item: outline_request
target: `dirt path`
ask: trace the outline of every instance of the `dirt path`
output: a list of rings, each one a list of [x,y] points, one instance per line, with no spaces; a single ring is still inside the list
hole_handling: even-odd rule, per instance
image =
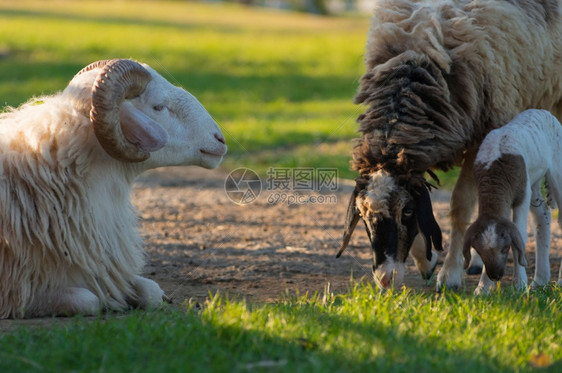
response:
[[[135,184],[133,200],[140,213],[142,229],[149,257],[145,275],[155,280],[179,305],[186,299],[200,301],[216,291],[227,293],[232,297],[243,297],[250,301],[274,301],[284,294],[298,294],[322,292],[328,285],[333,292],[342,292],[349,288],[351,278],[370,277],[371,257],[368,240],[362,229],[358,229],[345,254],[339,259],[334,258],[340,243],[345,210],[353,184],[340,180],[337,190],[320,196],[316,193],[300,193],[300,200],[307,199],[312,195],[323,201],[319,203],[274,204],[267,202],[275,191],[264,190],[254,202],[241,206],[233,203],[225,192],[226,173],[187,167],[156,170],[146,174]],[[449,241],[448,202],[451,193],[444,191],[434,191],[432,195],[435,213],[442,228],[446,245]],[[410,258],[405,280],[407,286],[434,291],[435,278],[427,282],[421,279]],[[557,277],[562,249],[561,234],[557,224],[553,224],[553,247],[551,253],[552,279]],[[531,280],[534,267],[534,240],[530,235],[527,256],[530,265],[527,270]],[[467,276],[466,286],[473,289],[478,276]],[[504,283],[508,283],[511,273],[509,268]]]
[[[337,260],[335,255],[340,244],[344,215],[353,185],[350,181],[339,181],[337,190],[324,194],[299,192],[299,203],[292,204],[267,202],[279,191],[264,190],[254,202],[243,206],[233,203],[225,191],[226,172],[210,171],[192,167],[179,167],[154,170],[142,176],[135,184],[132,199],[139,212],[142,232],[148,255],[145,276],[156,280],[179,308],[186,299],[199,302],[218,291],[232,298],[244,298],[251,302],[272,302],[286,295],[322,293],[329,287],[330,292],[344,292],[349,288],[351,278],[371,277],[371,253],[367,236],[359,226],[345,254]],[[435,190],[432,194],[434,210],[443,231],[445,245],[449,242],[448,204],[450,192]],[[46,318],[27,320],[0,320],[0,333],[20,326],[61,325],[74,320],[65,318]],[[421,279],[410,257],[404,281],[408,287],[435,291],[435,278],[428,282]],[[554,223],[551,257],[552,279],[556,278],[562,253],[562,238],[559,227]],[[531,235],[527,249],[529,279],[534,269],[534,241]],[[478,276],[466,276],[466,285],[471,291],[478,280]],[[508,283],[512,264],[510,260],[504,283]],[[316,197],[315,203],[301,203],[311,197]],[[288,192],[288,197],[295,197],[296,193]],[[114,314],[106,317],[121,317]]]

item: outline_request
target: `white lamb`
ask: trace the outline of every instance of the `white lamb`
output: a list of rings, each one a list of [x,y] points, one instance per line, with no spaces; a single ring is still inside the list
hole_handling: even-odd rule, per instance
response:
[[[154,307],[162,302],[164,293],[154,281],[141,277],[145,256],[135,213],[130,201],[130,190],[135,177],[147,169],[171,165],[197,165],[208,168],[217,167],[226,151],[225,141],[218,126],[201,104],[188,92],[171,84],[150,67],[130,60],[110,60],[93,63],[79,72],[63,92],[33,100],[17,109],[11,109],[0,115],[0,318],[16,318],[49,315],[95,314],[105,309],[123,310],[129,307]]]
[[[514,260],[514,285],[521,290],[527,287],[527,276],[524,268],[527,264],[524,254],[527,235],[527,221],[529,208],[534,219],[534,230],[536,241],[536,266],[532,286],[545,286],[550,279],[549,253],[550,243],[550,211],[541,194],[541,184],[544,179],[548,194],[553,196],[558,206],[562,206],[562,163],[560,159],[562,152],[562,127],[557,119],[547,111],[534,109],[525,111],[518,115],[505,126],[490,132],[483,141],[478,151],[473,170],[478,187],[478,218],[469,228],[465,234],[463,250],[466,268],[470,260],[470,248],[474,247],[484,262],[484,270],[474,294],[488,293],[493,287],[495,281],[499,281],[503,275],[510,246],[512,247]],[[562,215],[558,216],[558,222],[562,228]],[[562,285],[562,272],[560,272],[558,282]],[[510,217],[513,209],[513,223]]]

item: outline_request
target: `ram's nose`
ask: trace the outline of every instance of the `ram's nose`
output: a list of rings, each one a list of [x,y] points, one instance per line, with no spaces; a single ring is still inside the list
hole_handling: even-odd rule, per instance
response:
[[[224,136],[223,137],[222,133],[215,133],[214,135],[215,139],[216,139],[223,144],[227,144],[226,143]]]
[[[218,132],[214,134],[214,137],[217,141],[217,143],[213,143],[213,144],[204,148],[200,149],[200,152],[204,154],[213,156],[217,156],[221,157],[225,155],[227,151],[227,147],[225,143],[225,139],[223,135],[219,132]]]

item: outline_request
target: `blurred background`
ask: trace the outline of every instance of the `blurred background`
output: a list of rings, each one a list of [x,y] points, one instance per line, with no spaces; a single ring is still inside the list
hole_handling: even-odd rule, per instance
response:
[[[341,178],[354,178],[355,174],[349,167],[353,138],[357,136],[355,119],[363,108],[351,103],[363,71],[363,55],[369,23],[369,14],[374,0],[250,0],[226,1],[55,1],[0,0],[0,106],[17,106],[34,96],[49,94],[63,89],[76,72],[93,61],[117,57],[134,59],[149,64],[171,82],[188,90],[198,98],[221,126],[229,147],[229,153],[223,165],[226,171],[239,167],[248,167],[264,175],[270,167],[337,167]]]

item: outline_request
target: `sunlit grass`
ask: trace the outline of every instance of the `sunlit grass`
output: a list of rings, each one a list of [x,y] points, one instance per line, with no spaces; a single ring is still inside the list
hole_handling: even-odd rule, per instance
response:
[[[562,290],[557,286],[527,293],[519,293],[507,288],[488,297],[474,297],[470,294],[454,293],[434,294],[408,290],[381,293],[370,286],[368,282],[354,281],[346,294],[332,294],[328,288],[322,293],[286,297],[277,303],[260,305],[231,300],[218,294],[211,295],[201,309],[188,301],[178,310],[147,312],[134,312],[124,317],[109,316],[91,321],[78,318],[61,327],[23,329],[0,336],[0,370],[31,371],[35,370],[120,371],[174,371],[207,372],[260,370],[322,372],[388,371],[397,372],[501,372],[524,371],[560,371],[562,358],[561,342],[562,338]]]

